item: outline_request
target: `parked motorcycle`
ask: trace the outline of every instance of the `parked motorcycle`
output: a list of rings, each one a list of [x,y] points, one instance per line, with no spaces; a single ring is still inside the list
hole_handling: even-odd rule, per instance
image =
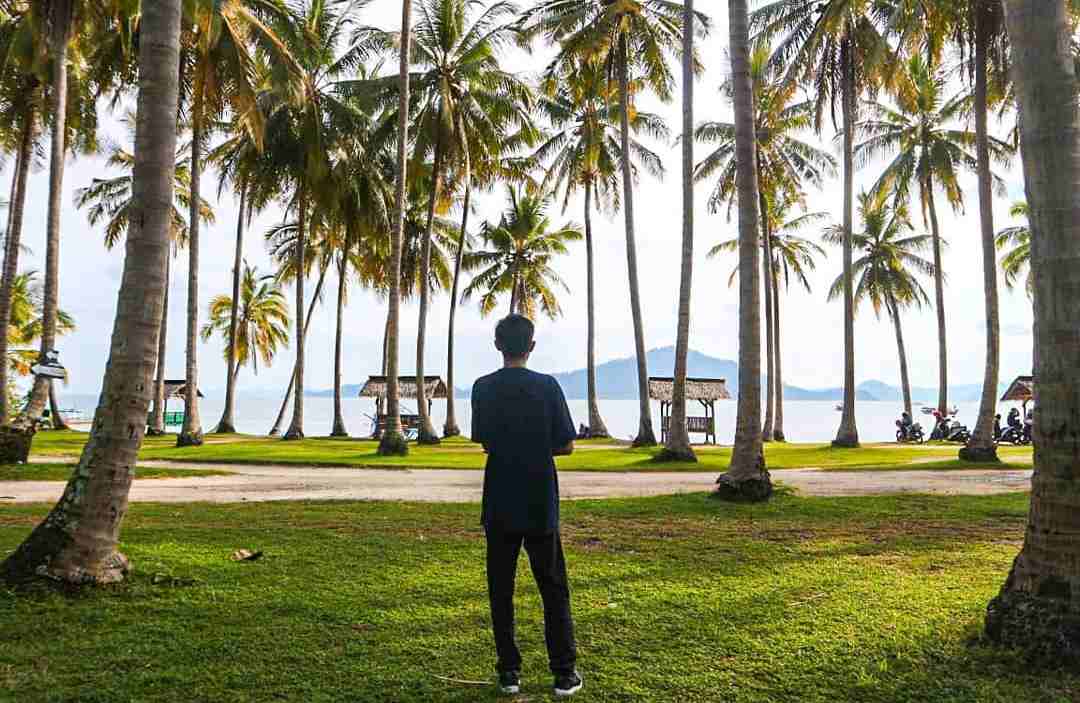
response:
[[[897,419],[896,424],[897,428],[896,437],[897,443],[921,443],[925,441],[924,431],[920,423],[915,423],[906,426],[902,421]]]
[[[1013,408],[1010,412],[1007,419],[1007,427],[1003,429],[998,438],[999,443],[1007,443],[1015,445],[1023,445],[1031,443],[1031,425],[1021,420],[1019,410]]]
[[[951,421],[946,418],[941,418],[931,434],[930,440],[941,440],[966,444],[970,440],[971,436],[969,429],[965,426],[956,421]]]

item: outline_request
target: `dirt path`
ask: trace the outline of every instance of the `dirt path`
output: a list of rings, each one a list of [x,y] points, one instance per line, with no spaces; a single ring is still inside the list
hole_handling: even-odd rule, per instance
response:
[[[474,470],[392,470],[193,464],[166,462],[142,462],[147,466],[181,469],[215,469],[231,471],[235,475],[135,481],[129,499],[138,502],[228,502],[286,500],[394,500],[445,502],[479,502],[482,485],[482,472]],[[973,495],[1021,491],[1029,489],[1031,470],[974,470],[940,471],[916,470],[851,472],[795,469],[773,471],[773,479],[805,495],[828,496],[872,495],[910,492]],[[560,486],[563,499],[652,496],[711,490],[716,473],[621,473],[560,471]],[[0,502],[53,502],[62,494],[63,482],[0,482]]]

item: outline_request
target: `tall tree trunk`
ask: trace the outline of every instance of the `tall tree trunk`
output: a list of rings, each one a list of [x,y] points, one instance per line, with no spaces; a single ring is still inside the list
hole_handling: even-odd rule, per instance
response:
[[[347,437],[348,433],[344,420],[342,404],[342,361],[344,312],[347,282],[348,260],[349,248],[346,244],[338,265],[338,285],[336,307],[336,324],[334,358],[334,415],[330,437]]]
[[[610,435],[599,411],[595,353],[596,339],[595,285],[594,274],[595,263],[593,245],[592,212],[592,202],[593,184],[592,180],[585,180],[585,207],[584,218],[586,253],[587,287],[587,396],[590,437],[609,437]]]
[[[70,430],[69,426],[61,413],[57,397],[55,384],[50,384],[49,393],[49,403],[52,429],[60,431]]]
[[[110,351],[100,399],[90,435],[79,462],[59,502],[11,556],[0,565],[0,575],[9,583],[44,577],[77,584],[116,582],[128,571],[128,561],[117,549],[121,522],[127,508],[128,494],[145,427],[165,283],[165,263],[169,250],[178,92],[177,69],[179,60],[180,0],[162,0],[143,5],[140,39],[140,72],[133,189],[133,200],[139,210],[127,239],[125,260]]]
[[[297,368],[295,360],[292,373],[278,414],[268,436],[274,437],[279,435],[289,403],[293,398]],[[314,293],[308,307],[304,322],[305,337],[310,326],[314,310],[320,298],[326,275],[326,270],[321,268]]]
[[[760,254],[757,171],[755,161],[755,134],[753,97],[750,73],[750,46],[746,0],[729,0],[729,42],[734,92],[739,238],[739,355],[738,410],[735,439],[729,471],[718,478],[716,496],[730,500],[767,500],[773,492],[770,474],[766,471],[761,430],[761,386],[760,271],[757,258]]]
[[[296,355],[293,382],[293,411],[290,425],[282,439],[287,441],[302,440],[304,436],[304,386],[306,326],[300,317],[300,311],[305,310],[304,295],[307,212],[307,193],[302,183],[298,190],[298,241],[294,253],[294,265],[297,273],[294,285],[296,317],[295,321],[296,335],[295,345]]]
[[[43,308],[40,353],[42,359],[55,348],[59,298],[59,258],[64,168],[66,149],[66,113],[68,86],[68,46],[71,40],[73,25],[74,0],[54,0],[50,7],[50,52],[53,63],[51,82],[51,100],[52,120],[46,234],[46,258],[43,291]],[[33,427],[37,419],[42,416],[47,401],[51,379],[36,376],[30,400],[25,410],[26,427]]]
[[[456,313],[458,305],[458,294],[463,256],[467,234],[467,227],[471,202],[472,185],[471,178],[471,161],[467,148],[464,152],[465,167],[464,171],[465,189],[462,219],[455,258],[448,324],[447,361],[447,381],[446,418],[443,430],[444,437],[453,437],[461,434],[456,415],[454,359],[454,348]]]
[[[188,230],[188,246],[189,264],[188,268],[186,321],[184,414],[182,427],[177,439],[176,447],[201,446],[204,441],[199,402],[198,347],[200,236],[199,210],[204,122],[203,98],[204,86],[196,78],[194,89],[192,116],[192,133],[190,163],[190,200]]]
[[[678,304],[673,386],[670,421],[665,447],[658,457],[664,460],[697,461],[696,455],[691,447],[686,419],[687,363],[689,341],[692,286],[694,232],[694,124],[693,112],[694,82],[694,17],[693,0],[684,0],[683,8],[682,105],[682,216],[683,224],[680,266],[680,283]]]
[[[240,199],[236,230],[229,331],[228,346],[229,353],[227,367],[226,389],[223,413],[216,429],[216,433],[223,434],[235,433],[235,397],[237,370],[236,340],[238,335],[239,317],[241,272],[243,264],[243,248],[244,228],[247,188],[241,180],[240,187]]]
[[[402,243],[404,239],[407,201],[408,110],[409,104],[409,68],[411,37],[411,22],[412,0],[402,0],[402,17],[399,56],[399,87],[396,189],[395,198],[395,225],[391,236],[390,287],[388,296],[387,339],[388,355],[387,372],[387,426],[380,439],[378,451],[379,455],[405,455],[409,451],[400,425],[400,398],[398,370]]]
[[[847,40],[843,43],[841,67],[843,73],[842,106],[844,132],[843,139],[844,200],[843,231],[844,365],[844,385],[841,423],[836,437],[832,443],[834,447],[854,448],[859,445],[855,414],[855,381],[853,255],[852,249],[854,182],[853,136],[856,93],[851,41]]]
[[[774,434],[775,398],[775,384],[774,309],[772,279],[772,245],[768,217],[769,217],[767,200],[763,191],[759,191],[761,229],[763,240],[763,252],[762,261],[766,334],[766,399],[764,424],[762,432],[764,442],[772,442]],[[761,183],[761,175],[759,170],[759,188]]]
[[[946,416],[948,412],[948,386],[946,330],[944,292],[944,277],[941,251],[942,245],[933,189],[933,182],[929,180],[923,187],[926,194],[925,199],[930,218],[933,248],[935,299],[938,333],[939,379],[938,411]]]
[[[887,301],[887,311],[894,324],[898,353],[902,393],[905,412],[911,417],[912,411],[912,403],[908,367],[905,347],[900,316],[900,310],[896,300],[890,295]]]
[[[36,117],[32,103],[28,103],[24,115],[9,215],[9,225],[5,239],[3,270],[0,276],[0,322],[0,327],[6,332],[0,335],[0,397],[0,425],[6,425],[10,419],[11,410],[7,390],[9,382],[8,341],[6,330],[10,324],[12,287],[17,274],[21,242],[21,235],[26,199],[26,186],[29,173],[36,126]]]
[[[963,460],[973,462],[998,462],[994,432],[994,419],[997,397],[1000,354],[997,278],[997,257],[994,239],[992,177],[990,161],[988,129],[988,52],[990,37],[982,13],[976,13],[975,38],[975,120],[981,242],[982,246],[986,319],[986,356],[983,384],[979,412],[972,436],[967,445],[960,450],[959,457]]]
[[[427,319],[430,305],[430,263],[435,212],[438,198],[442,185],[442,172],[444,156],[441,140],[436,140],[431,191],[429,199],[426,226],[421,250],[419,308],[416,350],[416,372],[417,402],[419,419],[418,444],[427,445],[439,444],[440,440],[433,426],[430,416],[426,389],[424,384]]]
[[[640,300],[640,290],[637,265],[634,205],[634,185],[631,158],[629,112],[630,108],[629,51],[627,36],[621,35],[619,46],[618,69],[620,104],[620,134],[622,159],[621,163],[628,275],[638,377],[639,427],[633,446],[653,446],[657,444],[652,422],[648,384],[648,362],[644,334],[644,326]]]
[[[1080,204],[1075,196],[1080,179],[1080,111],[1077,104],[1078,83],[1073,62],[1072,35],[1065,0],[1007,1],[1006,8],[1021,121],[1021,137],[1027,197],[1030,209],[1035,321],[1034,330],[1035,380],[1034,470],[1029,517],[1023,546],[1000,593],[987,608],[986,631],[991,640],[1024,649],[1057,666],[1075,667],[1080,661],[1080,539],[1080,465],[1076,457],[1077,437],[1080,433],[1080,377],[1077,373],[1077,351],[1080,347],[1080,266]]]
[[[779,442],[785,442],[784,423],[784,415],[783,410],[784,406],[782,364],[782,353],[780,330],[780,301],[778,279],[779,277],[775,268],[775,258],[774,261],[773,277],[771,282],[773,302],[773,338],[775,359],[774,366],[776,379],[775,384],[775,414],[773,440]]]
[[[166,403],[165,386],[167,367],[167,360],[166,356],[167,346],[169,291],[171,284],[171,265],[172,253],[171,248],[165,264],[165,288],[163,296],[163,307],[158,340],[156,374],[154,382],[153,403],[147,435],[152,436],[162,436],[166,433],[165,418],[165,407]]]

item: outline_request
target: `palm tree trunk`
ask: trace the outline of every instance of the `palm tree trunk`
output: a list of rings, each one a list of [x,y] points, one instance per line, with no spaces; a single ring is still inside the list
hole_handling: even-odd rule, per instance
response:
[[[1080,377],[1076,372],[1077,331],[1080,327],[1080,304],[1075,293],[1080,285],[1080,221],[1075,190],[1080,178],[1080,116],[1076,100],[1078,84],[1072,59],[1071,26],[1064,0],[1035,2],[1007,1],[1007,17],[1020,112],[1023,160],[1030,214],[1035,317],[1034,340],[1036,403],[1034,432],[1035,464],[1025,541],[999,594],[987,608],[986,631],[990,639],[1012,648],[1021,648],[1056,666],[1075,667],[1080,661],[1080,539],[1080,467],[1076,459],[1076,438],[1080,433]]]
[[[766,371],[767,375],[765,417],[762,433],[764,442],[773,441],[774,431],[775,403],[775,378],[774,315],[772,263],[772,246],[768,218],[768,204],[764,193],[759,191],[761,229],[763,240],[763,255],[762,259],[766,337]],[[761,175],[759,171],[759,187],[761,183]]]
[[[183,422],[176,446],[202,446],[204,439],[200,413],[198,390],[198,328],[199,308],[200,228],[199,211],[204,119],[203,108],[203,87],[200,80],[195,81],[192,114],[192,134],[190,164],[190,201],[188,231],[188,251],[189,259],[187,289],[187,320],[185,354],[186,359],[184,400],[185,404]]]
[[[49,185],[46,230],[46,258],[43,294],[42,332],[40,343],[41,359],[55,348],[59,293],[59,257],[64,168],[66,149],[66,113],[68,86],[68,45],[72,39],[74,0],[54,0],[50,7],[50,52],[54,68],[51,79],[51,102],[52,120],[50,154]],[[36,420],[42,416],[47,401],[51,380],[36,376],[30,400],[24,412],[28,427],[32,427]]]
[[[771,284],[773,295],[773,324],[774,328],[773,337],[775,359],[774,364],[776,380],[774,386],[775,394],[775,416],[773,432],[773,440],[777,442],[785,442],[783,407],[784,408],[781,343],[780,328],[780,303],[778,279],[774,261],[773,277]]]
[[[267,435],[272,437],[278,436],[287,410],[289,406],[289,401],[293,399],[297,368],[295,360],[293,369],[279,412],[271,429]],[[305,335],[310,326],[314,310],[319,300],[325,279],[326,269],[321,269],[317,283],[304,320],[304,327]]]
[[[589,423],[589,437],[610,437],[610,435],[599,411],[598,398],[595,345],[596,339],[595,286],[594,273],[595,264],[593,247],[592,212],[592,201],[593,183],[589,179],[585,183],[585,207],[584,218],[586,253],[587,283],[587,396]]]
[[[55,384],[50,384],[49,393],[49,403],[51,419],[51,423],[54,430],[63,431],[71,429],[63,417],[58,403]]]
[[[939,386],[938,409],[944,416],[948,411],[948,389],[947,350],[944,293],[944,278],[941,251],[942,246],[932,182],[928,182],[923,186],[926,194],[926,203],[931,225],[933,248],[935,297],[935,304],[937,316],[938,336],[939,370]]]
[[[447,407],[443,433],[444,437],[453,437],[461,434],[456,416],[454,358],[454,346],[456,314],[458,303],[458,295],[463,255],[466,239],[472,188],[471,177],[471,161],[467,148],[464,152],[465,167],[464,171],[465,189],[462,218],[457,249],[455,256],[454,271],[450,302],[448,325],[447,360]]]
[[[693,106],[694,71],[694,19],[693,0],[685,0],[683,6],[683,48],[682,67],[683,111],[682,166],[683,224],[674,372],[670,420],[665,447],[658,457],[664,460],[697,461],[696,455],[691,447],[687,425],[686,396],[687,362],[690,326],[690,307],[692,291],[694,229],[694,129]]]
[[[228,346],[229,353],[227,367],[226,390],[223,413],[216,429],[217,434],[230,434],[236,432],[234,416],[235,412],[235,395],[237,371],[236,344],[239,322],[240,291],[241,271],[243,263],[243,249],[244,223],[246,204],[246,184],[240,182],[240,199],[235,242],[235,246]]]
[[[419,314],[416,349],[416,367],[417,406],[419,418],[418,444],[427,445],[437,445],[440,441],[431,421],[424,382],[425,374],[426,329],[430,302],[430,263],[434,220],[437,201],[442,184],[443,152],[441,140],[436,140],[435,149],[431,192],[429,196],[427,219],[421,253],[420,270]]]
[[[10,323],[12,286],[18,271],[18,264],[21,242],[21,235],[26,199],[26,188],[32,156],[36,119],[32,102],[26,106],[23,122],[9,215],[9,225],[6,235],[3,268],[0,278],[0,320],[4,321],[1,326],[5,331]],[[11,409],[8,404],[9,367],[8,360],[8,336],[0,333],[0,398],[0,425],[6,425],[10,419]]]
[[[959,455],[962,460],[973,462],[998,462],[993,428],[997,397],[1000,354],[996,250],[994,240],[992,177],[990,162],[988,134],[988,47],[990,38],[981,13],[976,13],[975,40],[975,121],[981,241],[982,245],[986,323],[986,356],[983,384],[979,412],[972,436],[967,445],[960,450]]]
[[[844,355],[844,385],[841,423],[836,437],[832,443],[834,447],[853,448],[859,445],[855,414],[854,298],[853,291],[853,252],[852,248],[854,183],[853,135],[856,94],[853,63],[850,54],[852,47],[850,41],[845,41],[842,50],[843,91],[842,106],[844,131],[843,140],[844,195],[843,234]]]
[[[110,351],[100,401],[89,438],[79,462],[59,502],[0,568],[0,577],[10,583],[44,577],[79,585],[120,581],[128,570],[128,560],[117,550],[120,526],[127,509],[128,494],[145,428],[165,284],[164,270],[169,249],[178,92],[177,67],[179,60],[180,0],[163,0],[143,5],[140,37],[140,71],[133,196],[140,213],[127,240],[125,260]]]
[[[347,282],[348,256],[348,243],[340,258],[338,269],[338,281],[334,359],[334,415],[330,437],[347,437],[348,433],[344,421],[342,405],[342,362],[344,311]]]
[[[390,277],[386,341],[389,350],[387,366],[387,426],[380,439],[378,451],[379,455],[405,455],[409,451],[400,425],[400,403],[398,371],[400,302],[401,284],[401,261],[402,243],[404,239],[407,201],[407,173],[409,105],[409,63],[410,57],[412,0],[402,0],[402,16],[399,57],[399,89],[396,190],[395,197],[395,223],[391,238]]]
[[[171,284],[171,265],[172,253],[170,248],[170,255],[166,258],[165,269],[165,288],[163,296],[163,308],[158,339],[157,362],[157,369],[154,384],[153,407],[147,432],[148,436],[161,436],[165,434],[165,409],[166,399],[165,395],[167,336],[168,324],[169,291]]]
[[[908,366],[900,316],[900,310],[896,300],[890,295],[887,301],[887,310],[894,324],[898,352],[902,393],[905,412],[911,417],[912,411],[912,405]]]
[[[729,0],[729,42],[734,92],[739,236],[739,355],[738,410],[735,439],[729,470],[718,478],[716,496],[730,500],[766,500],[771,496],[773,489],[769,473],[766,469],[761,430],[761,381],[760,276],[757,258],[760,254],[757,169],[755,163],[755,132],[752,87],[750,75],[750,46],[746,0]]]
[[[293,410],[290,425],[281,439],[287,441],[302,440],[304,436],[304,386],[306,326],[299,316],[300,311],[305,310],[304,295],[307,212],[307,193],[302,183],[297,192],[298,206],[298,240],[294,253],[294,264],[296,271],[294,286],[296,318],[295,322],[296,334],[295,346],[296,352],[293,386]]]
[[[654,446],[656,442],[651,415],[651,407],[648,388],[648,362],[644,334],[644,326],[640,300],[640,291],[636,252],[636,241],[634,219],[634,187],[631,157],[629,116],[630,102],[629,73],[629,51],[627,38],[623,35],[620,39],[618,65],[620,100],[620,134],[622,158],[621,162],[629,287],[637,366],[639,410],[639,430],[633,442],[633,446]]]

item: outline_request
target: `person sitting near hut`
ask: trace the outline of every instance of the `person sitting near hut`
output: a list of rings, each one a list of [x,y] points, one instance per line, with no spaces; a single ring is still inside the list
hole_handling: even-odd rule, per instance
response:
[[[504,694],[517,694],[520,689],[521,655],[515,642],[513,596],[518,555],[523,544],[544,604],[545,636],[556,696],[569,696],[582,689],[582,680],[576,669],[576,652],[566,567],[559,531],[559,491],[554,457],[571,454],[576,431],[563,393],[555,378],[525,368],[535,346],[533,322],[516,313],[497,323],[494,346],[503,354],[503,368],[476,381],[472,391],[472,441],[482,444],[487,455],[481,511],[487,546],[486,567],[493,630],[497,656],[498,686]]]

